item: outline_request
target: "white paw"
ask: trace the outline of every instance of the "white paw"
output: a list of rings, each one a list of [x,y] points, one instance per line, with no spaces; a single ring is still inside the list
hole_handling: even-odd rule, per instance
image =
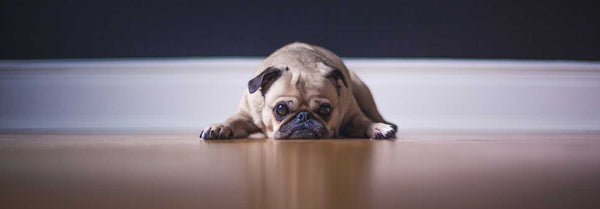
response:
[[[233,129],[230,125],[226,124],[213,124],[209,126],[205,128],[204,128],[200,134],[200,138],[203,139],[209,139],[207,140],[216,139],[231,139],[235,137]]]
[[[368,136],[373,139],[387,139],[395,137],[396,129],[395,125],[392,125],[384,123],[374,123],[369,126],[369,128],[367,132]]]

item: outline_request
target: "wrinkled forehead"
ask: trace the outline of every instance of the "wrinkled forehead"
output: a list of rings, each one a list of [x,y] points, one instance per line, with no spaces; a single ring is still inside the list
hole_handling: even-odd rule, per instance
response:
[[[326,79],[325,73],[317,72],[295,72],[293,73],[289,72],[287,73],[283,73],[281,77],[276,81],[275,81],[271,87],[272,91],[270,91],[265,96],[265,101],[268,101],[267,105],[272,107],[283,100],[289,100],[295,103],[299,104],[322,103],[332,103],[337,102],[337,93],[335,88],[331,82]]]

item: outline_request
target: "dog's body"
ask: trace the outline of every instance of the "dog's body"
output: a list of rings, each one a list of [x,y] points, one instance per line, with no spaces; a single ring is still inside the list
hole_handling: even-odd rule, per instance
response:
[[[354,73],[349,71],[338,56],[328,50],[321,47],[302,43],[291,43],[276,51],[264,60],[257,70],[253,79],[248,82],[248,89],[244,93],[239,106],[238,112],[221,124],[214,124],[204,129],[199,136],[204,139],[214,139],[243,138],[255,132],[262,132],[270,138],[281,139],[306,138],[334,138],[338,137],[361,138],[391,138],[395,136],[396,126],[385,122],[377,109],[369,89]]]

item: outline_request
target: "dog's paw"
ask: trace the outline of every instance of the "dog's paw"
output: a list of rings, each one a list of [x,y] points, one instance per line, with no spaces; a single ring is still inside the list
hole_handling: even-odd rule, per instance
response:
[[[387,139],[394,138],[395,136],[396,130],[396,126],[394,125],[383,123],[375,123],[371,124],[367,132],[367,135],[372,139]]]
[[[234,133],[233,129],[230,125],[226,124],[212,124],[202,130],[199,137],[202,139],[212,140],[215,139],[230,139],[234,138]]]

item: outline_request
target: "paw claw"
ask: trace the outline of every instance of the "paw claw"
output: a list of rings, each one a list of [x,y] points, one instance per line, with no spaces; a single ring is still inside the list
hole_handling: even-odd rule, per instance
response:
[[[213,124],[201,131],[200,136],[201,139],[211,140],[222,139],[230,139],[234,138],[234,132],[231,126],[230,126],[226,124]]]
[[[375,123],[370,126],[369,135],[371,138],[376,139],[387,139],[392,138],[395,136],[396,130],[397,127],[393,124],[379,123]]]

